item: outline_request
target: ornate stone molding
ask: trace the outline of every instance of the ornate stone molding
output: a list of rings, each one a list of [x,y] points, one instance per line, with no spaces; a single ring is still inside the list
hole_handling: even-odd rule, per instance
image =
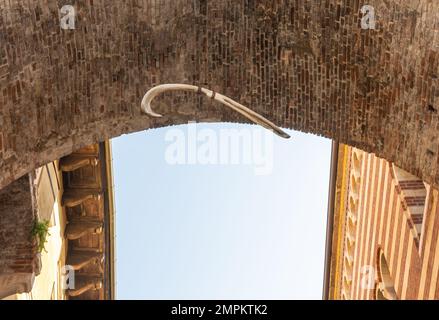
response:
[[[64,192],[64,193],[62,197],[62,205],[68,207],[74,207],[81,204],[85,201],[90,199],[99,200],[101,197],[101,191],[95,190],[85,190],[73,189],[69,189]]]
[[[68,289],[66,293],[70,296],[73,297],[77,297],[90,290],[98,290],[102,288],[103,284],[103,282],[102,277],[96,276],[89,276],[83,275],[85,276],[78,276],[75,282],[75,289]]]

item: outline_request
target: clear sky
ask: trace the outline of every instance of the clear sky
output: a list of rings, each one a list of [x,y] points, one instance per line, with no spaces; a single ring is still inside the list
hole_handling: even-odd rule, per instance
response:
[[[116,273],[117,299],[322,299],[324,256],[331,144],[331,140],[287,130],[293,136],[289,141],[270,134],[271,139],[264,140],[255,134],[250,141],[251,148],[239,148],[243,152],[249,153],[250,162],[245,162],[242,157],[237,165],[226,161],[216,164],[202,164],[206,157],[195,157],[195,163],[189,165],[191,127],[186,125],[146,131],[113,139],[113,152],[116,205]],[[266,131],[250,125],[222,124],[196,124],[196,135],[198,139],[196,152],[203,153],[200,146],[210,141],[207,154],[211,162],[221,155],[211,153],[216,145],[209,139],[213,137],[221,145],[221,130],[234,128],[259,134]],[[173,164],[177,152],[181,152],[181,135],[185,140],[185,163]],[[270,154],[261,158],[262,152],[255,152],[256,148]],[[263,162],[265,170],[257,170]],[[257,145],[262,140],[262,149]],[[218,149],[220,153],[228,149]]]

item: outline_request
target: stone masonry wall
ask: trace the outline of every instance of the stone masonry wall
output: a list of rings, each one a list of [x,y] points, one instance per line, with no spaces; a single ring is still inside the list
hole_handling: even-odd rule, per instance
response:
[[[438,41],[439,2],[426,0],[170,0],[143,0],[121,1],[97,0],[14,0],[0,2],[0,189],[38,166],[67,154],[85,145],[138,130],[183,123],[189,120],[244,122],[243,118],[199,96],[186,93],[171,93],[155,101],[155,110],[166,115],[161,119],[152,119],[140,113],[140,101],[144,93],[154,85],[177,82],[203,85],[225,94],[260,113],[280,126],[324,136],[377,154],[438,187],[439,179],[438,119],[439,99]],[[74,5],[77,14],[75,30],[60,29],[60,8],[68,3]],[[377,22],[375,31],[361,29],[362,7],[366,3],[375,8]]]

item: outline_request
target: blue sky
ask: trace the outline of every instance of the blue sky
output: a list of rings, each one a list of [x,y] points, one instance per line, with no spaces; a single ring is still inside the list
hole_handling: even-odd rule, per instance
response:
[[[293,138],[286,140],[273,135],[273,166],[270,174],[260,175],[255,174],[254,166],[247,164],[191,164],[170,164],[165,155],[173,142],[166,138],[172,130],[180,130],[186,138],[190,135],[187,125],[156,129],[120,137],[113,140],[113,157],[116,203],[116,274],[118,299],[321,299],[322,294],[325,238],[331,143],[328,139],[287,130]],[[265,130],[249,125],[223,124],[197,124],[197,130],[204,130],[219,135],[221,129]]]

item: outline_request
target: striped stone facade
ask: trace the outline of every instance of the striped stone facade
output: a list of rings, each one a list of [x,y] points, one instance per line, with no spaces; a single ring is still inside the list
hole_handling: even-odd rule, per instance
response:
[[[439,299],[439,287],[437,282],[439,271],[439,222],[438,191],[417,178],[395,166],[391,163],[374,155],[342,144],[339,149],[339,160],[333,234],[332,253],[330,265],[331,274],[329,299]]]

